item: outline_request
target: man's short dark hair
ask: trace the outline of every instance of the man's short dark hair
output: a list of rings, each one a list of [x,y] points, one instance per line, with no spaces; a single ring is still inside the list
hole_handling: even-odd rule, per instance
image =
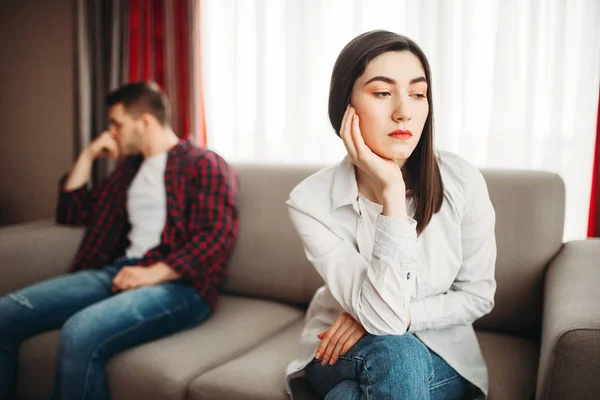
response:
[[[170,109],[168,100],[166,95],[155,82],[137,82],[127,84],[118,88],[106,96],[106,104],[109,108],[120,103],[122,103],[127,112],[135,116],[138,116],[144,113],[148,113],[154,116],[162,126],[166,126],[170,125]]]

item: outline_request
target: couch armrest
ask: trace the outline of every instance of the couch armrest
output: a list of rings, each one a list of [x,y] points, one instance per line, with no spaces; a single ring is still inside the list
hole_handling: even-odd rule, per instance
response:
[[[33,283],[64,273],[68,270],[84,232],[83,228],[76,228],[56,225],[53,220],[45,220],[29,223],[9,226],[0,228],[0,296]]]
[[[600,399],[600,381],[598,374],[600,365],[600,239],[567,242],[549,267],[545,280],[545,287],[540,360],[537,386],[536,399]]]

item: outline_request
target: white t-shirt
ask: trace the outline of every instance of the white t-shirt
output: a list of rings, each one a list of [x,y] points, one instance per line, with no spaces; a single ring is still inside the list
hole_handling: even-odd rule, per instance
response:
[[[140,258],[149,250],[161,243],[161,237],[166,221],[166,195],[164,175],[167,161],[167,153],[165,152],[144,159],[128,190],[127,199],[127,208],[131,229],[128,236],[130,245],[126,251],[126,256],[130,258]]]

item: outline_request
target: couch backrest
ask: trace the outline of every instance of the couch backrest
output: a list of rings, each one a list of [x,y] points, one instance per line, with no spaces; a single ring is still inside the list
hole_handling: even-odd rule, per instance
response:
[[[535,338],[539,335],[543,281],[545,268],[562,244],[564,213],[564,187],[559,175],[545,172],[493,170],[483,170],[496,212],[496,233],[498,248],[496,275],[497,282],[496,305],[492,313],[476,322],[477,328],[515,333],[522,336]],[[300,240],[288,216],[285,203],[292,188],[306,177],[316,171],[316,167],[262,166],[236,165],[240,178],[240,231],[237,244],[230,265],[230,275],[226,288],[227,292],[280,300],[300,304],[307,304],[322,281],[305,257]]]
[[[240,228],[235,249],[229,267],[230,274],[226,286],[228,292],[250,295],[281,300],[294,303],[305,304],[309,302],[317,288],[323,284],[322,280],[307,260],[300,240],[288,215],[286,202],[292,189],[305,178],[319,169],[315,167],[297,167],[236,165],[239,174],[240,188]]]
[[[498,253],[496,267],[497,292],[495,298],[495,306],[492,312],[475,323],[476,327],[490,330],[508,332],[535,339],[539,337],[541,327],[543,284],[547,265],[562,246],[565,203],[565,189],[562,179],[556,174],[538,171],[482,170],[485,178],[496,213],[496,236]]]

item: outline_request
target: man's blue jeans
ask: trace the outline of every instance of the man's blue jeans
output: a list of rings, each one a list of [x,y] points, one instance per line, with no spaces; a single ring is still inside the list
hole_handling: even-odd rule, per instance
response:
[[[173,281],[112,294],[112,280],[124,265],[136,265],[137,259],[120,260],[101,270],[83,271],[54,278],[19,290],[0,298],[0,399],[11,399],[15,395],[19,346],[26,339],[42,332],[61,328],[56,375],[53,392],[53,399],[109,399],[105,365],[110,357],[131,347],[195,326],[208,317],[210,310],[193,288],[181,281]]]
[[[421,341],[410,333],[399,336],[380,336],[366,335],[332,366],[321,366],[320,361],[315,359],[304,369],[309,382],[318,393],[327,400],[378,399],[394,400],[398,399],[423,400],[428,399],[450,400],[463,398],[469,389],[469,383],[436,354],[428,349]]]

